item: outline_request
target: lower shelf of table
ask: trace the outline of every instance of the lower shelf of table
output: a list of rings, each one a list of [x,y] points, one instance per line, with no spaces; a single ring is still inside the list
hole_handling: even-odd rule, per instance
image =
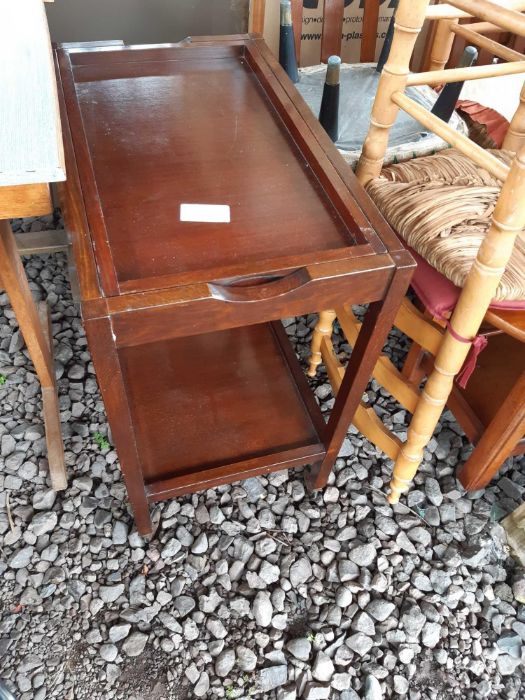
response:
[[[280,322],[256,325],[120,349],[119,356],[124,375],[143,475],[150,501],[199,490],[269,471],[321,461],[325,453],[323,438],[325,423]]]

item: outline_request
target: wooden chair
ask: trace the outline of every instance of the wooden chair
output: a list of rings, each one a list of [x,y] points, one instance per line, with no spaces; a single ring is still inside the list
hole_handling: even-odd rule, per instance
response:
[[[468,14],[479,17],[484,22],[469,25],[468,41],[491,51],[507,61],[511,58],[506,47],[487,42],[485,35],[476,33],[493,27],[525,37],[525,17],[509,7],[523,8],[522,2],[507,2],[505,8],[484,0],[453,0],[447,5],[429,6],[427,1],[400,0],[392,49],[380,82],[374,105],[372,120],[357,171],[358,178],[366,187],[380,175],[390,127],[400,108],[414,116],[426,128],[434,131],[503,183],[491,224],[464,284],[451,317],[445,324],[436,322],[406,299],[394,324],[415,342],[401,373],[385,356],[378,361],[373,375],[413,416],[405,445],[387,429],[370,407],[361,406],[353,422],[362,433],[395,460],[389,500],[395,504],[403,491],[407,490],[447,401],[459,417],[469,414],[468,436],[480,441],[470,460],[459,472],[465,487],[478,488],[487,482],[506,456],[522,449],[519,443],[525,431],[523,346],[525,323],[525,312],[506,312],[489,308],[512,251],[516,237],[525,227],[525,91],[504,143],[504,148],[518,152],[510,168],[416,104],[404,94],[405,87],[423,82],[435,85],[460,80],[525,72],[525,56],[512,54],[512,62],[442,71],[459,26],[457,21]],[[321,312],[312,343],[312,359],[309,374],[313,376],[322,358],[336,392],[344,371],[334,356],[330,335],[336,314],[350,344],[355,343],[360,327],[349,308]],[[482,374],[462,393],[454,381],[484,320],[505,335],[498,337],[478,369],[478,373],[496,357],[493,367],[496,376],[506,373],[506,382],[495,379],[490,411],[479,387],[487,389],[487,376]],[[409,75],[408,66],[415,40],[425,18],[439,19],[431,55],[432,71]],[[429,372],[424,390],[419,392],[422,366]],[[434,358],[433,366],[424,360],[424,351]]]
[[[54,371],[50,320],[46,302],[35,304],[19,255],[65,248],[64,234],[23,234],[15,238],[10,223],[10,218],[45,215],[52,211],[49,183],[65,178],[60,122],[58,115],[56,85],[46,18],[42,0],[24,0],[24,2],[9,2],[0,4],[0,24],[8,29],[0,50],[0,85],[3,89],[3,99],[0,103],[0,149],[2,165],[0,171],[0,283],[7,292],[41,385],[50,477],[54,490],[64,489],[67,484],[56,383]]]

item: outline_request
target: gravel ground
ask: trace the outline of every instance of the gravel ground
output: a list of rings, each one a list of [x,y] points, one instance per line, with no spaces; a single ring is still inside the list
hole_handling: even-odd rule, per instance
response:
[[[383,496],[393,464],[351,428],[329,485],[322,493],[306,495],[301,471],[280,472],[163,503],[155,512],[156,532],[147,542],[135,531],[79,314],[71,298],[64,255],[31,258],[25,262],[34,294],[51,302],[61,409],[70,487],[58,495],[50,490],[47,475],[39,387],[5,294],[0,295],[0,676],[20,700],[54,698],[149,700],[197,698],[368,699],[525,698],[525,574],[509,557],[499,520],[523,500],[525,481],[518,460],[511,460],[488,490],[467,495],[455,481],[454,470],[471,449],[451,415],[445,414],[408,498],[392,509]],[[373,384],[367,393],[386,422],[401,434],[406,428],[406,414]],[[315,317],[286,320],[285,325],[300,357],[305,361]],[[334,400],[322,371],[314,388],[324,411],[329,412]],[[14,223],[25,230],[61,225],[57,216]],[[400,337],[391,336],[387,352],[400,359],[406,350]]]

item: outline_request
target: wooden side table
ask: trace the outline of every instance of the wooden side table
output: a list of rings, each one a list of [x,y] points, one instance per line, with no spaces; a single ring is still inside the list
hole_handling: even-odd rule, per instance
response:
[[[60,194],[77,261],[84,322],[95,367],[139,532],[151,531],[149,503],[280,469],[308,465],[306,479],[310,489],[324,486],[410,278],[414,263],[365,194],[260,37],[243,36],[195,39],[178,46],[123,47],[101,51],[58,50],[57,58],[69,177]],[[328,424],[324,419],[278,319],[336,306],[342,303],[371,303]]]
[[[67,485],[54,366],[47,303],[35,304],[19,254],[62,249],[66,244],[61,236],[38,236],[28,240],[20,236],[18,247],[9,222],[11,218],[45,215],[53,210],[48,183],[65,179],[65,171],[52,52],[44,7],[42,0],[0,3],[0,26],[6,28],[0,48],[0,85],[3,90],[0,105],[0,284],[7,292],[41,385],[49,467],[52,485],[55,490],[63,489]]]

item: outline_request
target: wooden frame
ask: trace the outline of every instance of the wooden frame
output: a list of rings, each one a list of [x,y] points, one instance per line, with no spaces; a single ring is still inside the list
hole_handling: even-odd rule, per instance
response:
[[[492,224],[482,244],[450,321],[453,332],[443,330],[437,343],[432,342],[432,347],[424,347],[429,336],[419,336],[415,350],[416,355],[423,349],[429,349],[436,358],[433,369],[415,407],[406,442],[396,456],[397,444],[387,444],[387,454],[396,459],[391,484],[390,502],[397,502],[401,493],[407,489],[421,461],[423,453],[452,390],[454,378],[463,364],[469,351],[471,339],[475,337],[487,311],[513,247],[516,236],[525,226],[525,185],[524,92],[507,144],[512,142],[517,154],[509,169],[491,155],[464,137],[460,137],[444,123],[422,108],[404,94],[405,87],[427,81],[435,84],[491,75],[525,72],[525,63],[520,55],[520,62],[466,69],[443,70],[454,34],[455,21],[465,12],[521,35],[525,32],[525,17],[514,11],[483,0],[453,0],[450,4],[452,10],[440,5],[429,7],[427,1],[412,2],[401,0],[397,10],[394,37],[390,55],[380,80],[372,112],[371,123],[357,170],[357,176],[364,185],[380,174],[390,129],[400,107],[504,182],[494,213]],[[425,17],[441,18],[435,36],[438,50],[433,50],[431,65],[439,70],[421,74],[409,74],[408,66],[417,35]],[[319,317],[318,332],[326,338],[333,318],[326,312]],[[398,388],[392,378],[383,376],[383,384],[403,404]],[[405,328],[401,312],[395,324],[413,338],[415,326],[410,322]],[[365,429],[377,444],[377,424],[365,421]],[[512,437],[522,429],[522,419],[517,419]],[[312,370],[319,359],[315,352],[319,343],[316,338]],[[343,308],[341,318],[351,322],[347,311]],[[413,363],[409,356],[408,374],[412,371]],[[376,366],[375,377],[380,368]]]
[[[523,54],[499,43],[485,36],[478,31],[473,30],[467,25],[456,24],[451,27],[453,33],[464,39],[470,44],[472,44],[488,51],[494,56],[506,61],[516,61],[525,60]]]
[[[309,464],[306,479],[310,489],[323,487],[410,278],[414,262],[389,229],[261,39],[243,36],[194,39],[179,46],[117,48],[113,51],[58,50],[57,59],[69,179],[61,188],[61,198],[78,268],[82,308],[89,344],[138,527],[143,534],[151,529],[148,503],[269,471]],[[269,161],[255,188],[249,177],[254,161],[248,161],[241,180],[237,152],[246,136],[241,127],[232,132],[229,118],[213,124],[220,146],[230,145],[228,160],[221,159],[223,178],[217,181],[213,158],[218,149],[210,149],[207,169],[195,169],[195,154],[171,147],[178,159],[162,177],[173,183],[170,198],[159,207],[155,235],[134,237],[127,226],[127,255],[147,240],[151,244],[132,264],[142,266],[139,275],[130,267],[122,274],[124,256],[114,254],[117,228],[100,202],[122,197],[122,188],[105,182],[103,174],[119,167],[120,159],[100,170],[100,158],[108,155],[107,149],[98,150],[97,140],[105,136],[83,110],[76,85],[87,79],[93,86],[116,74],[185,75],[186,66],[213,72],[215,60],[221,63],[220,78],[226,82],[228,69],[244,84],[236,108],[239,121],[245,108],[263,136],[262,145],[250,141],[251,149],[264,146],[255,165]],[[330,307],[348,300],[371,302],[351,365],[346,371],[329,424],[325,424],[281,328],[274,320],[314,309],[320,299]],[[178,228],[168,210],[176,191],[179,198],[190,176],[184,171],[188,162],[198,175],[199,193],[213,187],[217,198],[223,184],[243,208],[249,200],[250,217],[238,231],[250,230],[249,246],[239,238],[234,264],[221,257],[235,229],[204,260],[208,245],[194,243],[210,229],[196,224],[177,257],[173,253]],[[304,206],[305,198],[294,192],[269,204],[260,201],[259,182],[295,173],[294,159],[305,163],[294,182],[299,194],[306,186],[301,178],[313,178],[305,193],[313,203],[323,197],[323,209],[316,205],[307,219],[321,217],[325,220],[313,228],[305,219],[298,238],[297,227],[277,213],[283,207]],[[147,135],[151,115],[167,113],[154,102],[163,96],[154,89],[148,101],[135,104],[134,115]],[[149,200],[143,185],[138,198],[127,167],[127,186],[132,196],[117,206],[122,216],[138,202]],[[168,402],[175,371],[177,398],[158,418],[170,422],[164,431],[151,424],[158,406]],[[244,391],[264,394],[248,407],[231,393],[231,384],[240,379]],[[133,146],[145,149],[139,161],[166,167],[165,148],[160,162],[154,148],[134,142]],[[158,268],[150,270],[151,246],[168,232]],[[205,134],[210,113],[194,108],[191,116],[199,135]],[[286,402],[286,412],[266,407],[267,393],[282,385],[279,402]],[[208,406],[229,395],[222,411],[209,412]],[[266,255],[252,255],[262,234]],[[162,261],[188,259],[183,270]],[[229,109],[227,85],[220,94],[225,112]],[[243,219],[245,209],[233,209],[232,222]],[[214,436],[198,436],[202,421]],[[297,248],[284,254],[280,251],[296,238]],[[334,208],[335,218],[326,221],[324,207]],[[119,124],[113,124],[113,143],[118,145]],[[185,438],[162,440],[161,435],[172,436],[171,429]],[[255,431],[246,430],[255,417],[261,416]],[[264,375],[254,382],[244,379],[262,371]],[[273,218],[261,231],[262,222],[269,212]],[[187,121],[169,120],[170,129]],[[280,232],[279,241],[273,241],[274,231]],[[196,400],[187,401],[195,389]]]
[[[16,218],[20,217],[41,216],[50,212],[50,192],[48,183],[38,183],[38,184],[6,186],[0,186],[0,219]]]
[[[481,49],[477,64],[479,68],[484,64],[491,64],[495,57],[507,61],[524,61],[522,52],[517,50],[517,46],[508,46],[501,43],[500,38],[503,42],[509,36],[502,28],[501,24],[496,24],[489,21],[474,22],[469,24],[461,24],[460,20],[464,18],[472,18],[472,14],[444,5],[430,5],[427,9],[426,18],[437,19],[434,29],[434,36],[429,53],[429,71],[443,70],[451,55],[456,58],[458,53],[467,42],[476,46]],[[515,38],[513,43],[522,48],[523,40],[520,36],[520,31],[523,37],[523,20],[515,31],[512,16],[506,13],[515,10],[521,11],[525,9],[525,0],[513,0],[505,3],[498,3],[498,13],[501,11],[506,23],[506,30]],[[497,34],[496,39],[491,39],[484,34]],[[484,76],[472,75],[471,79]],[[459,42],[454,41],[456,37],[460,38]]]

